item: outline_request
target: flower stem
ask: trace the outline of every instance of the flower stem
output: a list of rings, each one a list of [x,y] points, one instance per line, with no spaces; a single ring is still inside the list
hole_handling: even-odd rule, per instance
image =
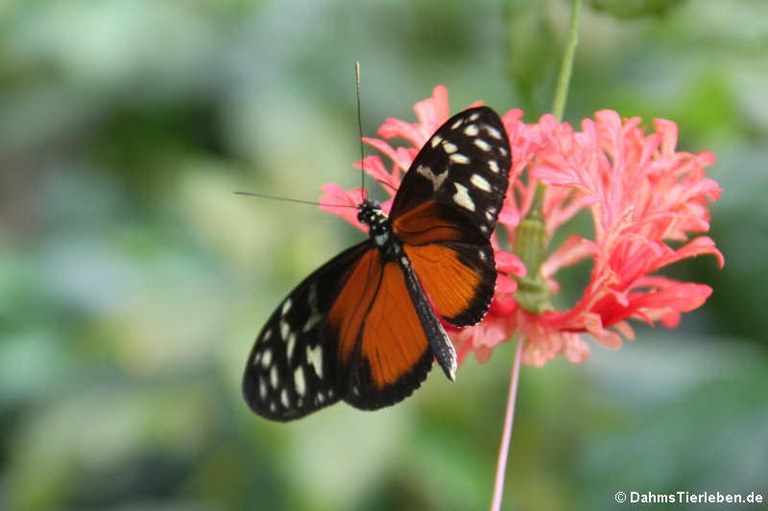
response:
[[[499,511],[501,507],[505,480],[506,468],[513,426],[517,392],[524,339],[518,338],[510,381],[503,432],[499,451],[491,511]]]
[[[578,43],[578,29],[582,0],[572,0],[571,16],[570,20],[568,37],[565,50],[561,64],[558,81],[552,108],[552,113],[558,121],[562,121],[567,98],[576,47]]]

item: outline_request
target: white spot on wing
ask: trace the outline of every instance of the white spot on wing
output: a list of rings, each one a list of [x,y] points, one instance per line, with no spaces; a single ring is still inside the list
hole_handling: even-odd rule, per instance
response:
[[[315,284],[312,284],[309,291],[308,302],[310,310],[310,314],[306,322],[302,328],[303,333],[309,332],[312,329],[322,320],[322,315],[318,312],[317,293],[317,289]]]
[[[494,173],[499,173],[500,169],[500,168],[497,161],[495,160],[489,160],[488,163],[488,168]]]
[[[489,192],[491,191],[491,184],[485,178],[478,174],[473,174],[470,179],[471,184],[482,191]]]
[[[473,124],[467,126],[464,130],[465,135],[473,137],[478,135],[479,134],[479,130],[477,125]]]
[[[314,308],[312,312],[307,319],[307,321],[301,329],[302,333],[306,333],[313,329],[323,318]]]
[[[319,378],[323,378],[323,362],[322,349],[319,345],[314,348],[307,346],[306,353],[307,363],[314,368],[315,372]]]
[[[454,144],[450,142],[444,141],[442,145],[445,151],[449,154],[455,153],[458,149],[458,147]]]
[[[456,153],[449,155],[449,160],[454,163],[463,164],[468,164],[470,161],[468,157],[462,154]]]
[[[454,130],[461,126],[463,122],[463,119],[459,119],[453,123],[451,127],[452,130]]]
[[[290,361],[292,358],[293,353],[295,346],[297,338],[296,334],[295,333],[291,333],[288,337],[287,342],[287,359]]]
[[[311,330],[322,320],[322,316],[319,313],[315,312],[309,316],[305,324],[302,329],[303,334]]]
[[[276,366],[272,366],[270,373],[270,384],[273,388],[277,388],[279,383],[279,376],[278,371]]]
[[[285,321],[280,321],[279,323],[280,335],[282,340],[285,341],[287,340],[290,334],[291,330],[290,325]]]
[[[439,174],[435,174],[429,166],[420,165],[415,171],[420,175],[421,175],[427,179],[432,183],[434,191],[441,187],[447,177],[448,171],[446,170]]]
[[[296,392],[299,396],[303,396],[305,392],[306,388],[306,384],[304,372],[302,367],[298,366],[294,372],[294,385]]]
[[[271,362],[272,356],[271,350],[267,349],[265,349],[261,354],[259,358],[259,361],[261,365],[264,369],[266,369],[270,366]]]
[[[290,309],[292,305],[292,300],[289,298],[284,301],[284,302],[282,306],[281,313],[284,317],[287,313]]]
[[[454,183],[456,188],[456,192],[453,197],[454,202],[460,206],[470,211],[475,211],[475,205],[473,201],[468,192],[468,188],[459,183]]]
[[[287,408],[290,404],[287,390],[283,389],[280,396],[280,400],[282,405]]]
[[[480,114],[476,112],[472,114],[471,114],[469,118],[469,120],[474,122],[475,121],[479,118]]]
[[[267,394],[267,388],[266,384],[263,380],[259,380],[259,395],[262,400],[266,398]]]
[[[492,147],[489,143],[482,139],[479,138],[475,138],[473,142],[474,145],[483,151],[486,152],[490,151],[491,147]]]
[[[486,131],[491,137],[495,139],[500,140],[502,139],[502,136],[500,132],[495,128],[491,126],[487,125],[484,127]]]
[[[434,148],[443,141],[442,137],[438,136],[440,135],[435,135],[431,140],[430,144],[432,148]]]

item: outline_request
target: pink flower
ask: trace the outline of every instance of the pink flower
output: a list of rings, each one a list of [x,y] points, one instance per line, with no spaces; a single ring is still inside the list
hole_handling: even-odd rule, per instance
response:
[[[590,351],[584,337],[591,336],[604,346],[616,348],[635,335],[628,319],[676,327],[682,314],[700,307],[713,290],[707,285],[678,281],[656,274],[658,270],[686,258],[708,254],[716,256],[721,268],[725,261],[711,238],[700,234],[709,230],[709,205],[720,197],[720,186],[705,175],[705,168],[715,162],[715,155],[706,151],[696,154],[676,151],[677,127],[673,121],[656,119],[649,134],[640,125],[640,118],[622,119],[616,111],[598,111],[593,119],[583,120],[579,131],[547,114],[534,124],[523,123],[521,110],[511,110],[502,116],[512,150],[509,190],[499,220],[499,229],[504,231],[510,246],[505,250],[496,236],[492,237],[499,276],[490,312],[478,326],[460,330],[446,326],[462,360],[472,351],[483,362],[495,346],[518,335],[524,340],[523,363],[540,366],[559,354],[576,363],[584,360]],[[382,206],[387,212],[402,176],[423,144],[450,115],[446,88],[437,86],[431,98],[416,103],[416,124],[388,118],[377,132],[382,139],[364,138],[366,142],[392,162],[387,166],[380,156],[370,156],[357,165],[381,183],[390,197]],[[562,311],[551,303],[561,289],[556,277],[559,270],[585,261],[592,262],[590,278],[576,303]],[[363,197],[360,189],[346,191],[336,184],[325,185],[320,208],[343,217],[360,228],[354,208],[338,208],[330,205],[358,205]],[[578,214],[591,216],[592,232],[588,235],[570,234],[557,246],[550,246],[554,235]],[[540,236],[546,248],[536,268],[527,268],[519,255],[532,236]],[[541,218],[526,220],[541,184]],[[395,148],[387,140],[403,137],[410,145]]]

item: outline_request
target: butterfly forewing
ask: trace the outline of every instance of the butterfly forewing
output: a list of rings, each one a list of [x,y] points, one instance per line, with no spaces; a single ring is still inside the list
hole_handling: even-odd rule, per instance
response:
[[[344,397],[336,390],[339,386],[340,371],[338,362],[339,346],[333,339],[327,339],[326,331],[328,313],[342,289],[354,264],[366,253],[376,249],[367,241],[343,252],[310,275],[289,294],[273,313],[257,337],[247,363],[243,380],[244,397],[253,411],[265,417],[275,420],[292,420],[334,403]]]
[[[410,210],[431,200],[460,212],[485,238],[489,237],[495,226],[508,182],[508,173],[510,165],[510,149],[501,120],[493,110],[485,106],[468,109],[457,114],[444,123],[431,137],[418,154],[404,178],[389,214],[393,221]]]

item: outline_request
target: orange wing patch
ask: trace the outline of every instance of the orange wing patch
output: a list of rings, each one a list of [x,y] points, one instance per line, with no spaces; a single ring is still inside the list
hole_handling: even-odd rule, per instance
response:
[[[328,314],[328,325],[337,332],[339,342],[338,346],[340,359],[347,364],[352,356],[362,327],[371,304],[376,295],[382,275],[381,260],[377,249],[372,248],[362,255],[350,271],[343,288],[333,305]]]
[[[470,267],[461,262],[456,251],[446,246],[438,244],[420,246],[403,246],[422,285],[440,314],[448,318],[459,316],[472,306],[480,288],[483,284],[483,277],[478,270]]]
[[[466,217],[433,200],[419,205],[393,221],[393,230],[402,242],[405,251],[424,289],[441,315],[457,326],[471,325],[481,320],[487,310],[492,298],[495,279],[495,270],[489,241],[471,225]]]
[[[380,389],[395,383],[403,376],[409,373],[428,350],[428,342],[407,289],[403,272],[394,262],[385,265],[378,293],[369,311],[364,328],[362,346],[362,354],[369,362],[372,380],[375,386]]]
[[[464,235],[459,225],[446,219],[445,208],[435,201],[428,201],[416,207],[393,221],[393,230],[404,243],[417,245],[431,243],[438,241],[446,241],[463,239]]]
[[[328,324],[338,337],[339,358],[344,364],[349,363],[356,351],[360,339],[360,355],[369,363],[371,380],[376,388],[381,389],[394,384],[403,376],[410,373],[428,349],[428,342],[406,286],[404,274],[397,264],[391,263],[382,266],[378,250],[372,249],[365,253],[351,270],[344,286],[328,314]]]

